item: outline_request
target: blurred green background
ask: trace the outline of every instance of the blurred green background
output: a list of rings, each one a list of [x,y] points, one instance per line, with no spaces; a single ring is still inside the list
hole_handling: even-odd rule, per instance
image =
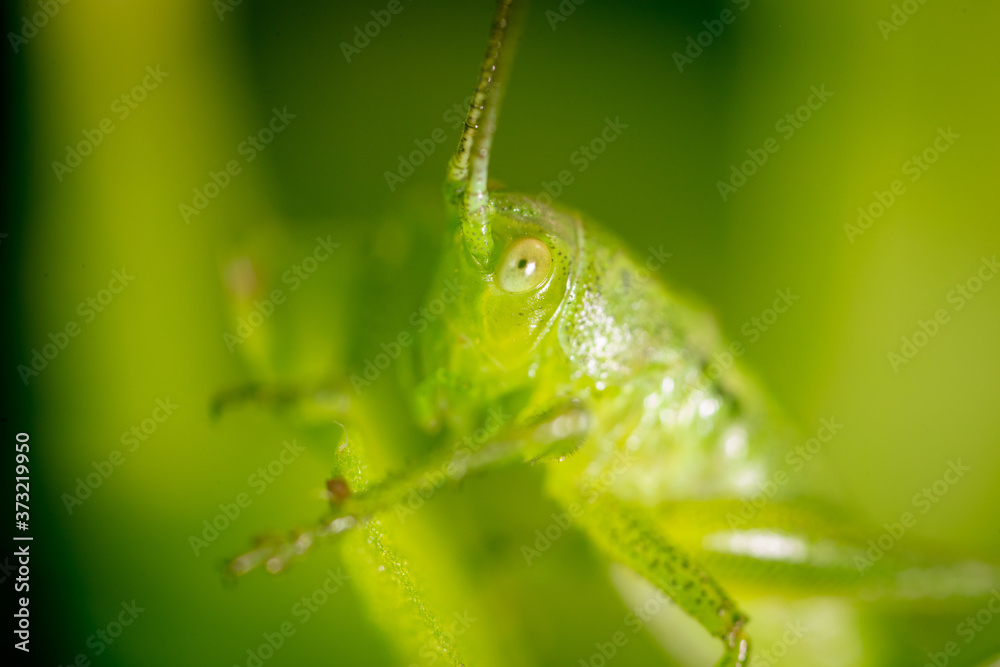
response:
[[[492,12],[491,2],[410,2],[348,63],[342,47],[385,3],[143,1],[61,3],[30,38],[10,40],[9,201],[1,245],[7,315],[5,433],[31,433],[34,648],[50,664],[69,665],[82,653],[96,665],[247,665],[247,653],[287,620],[298,629],[264,665],[432,664],[395,646],[392,621],[368,615],[363,591],[349,582],[302,625],[292,609],[342,563],[336,549],[324,549],[280,578],[252,576],[229,588],[219,575],[219,563],[246,548],[255,533],[309,522],[323,511],[322,489],[342,434],[339,428],[244,407],[214,422],[207,406],[219,390],[253,380],[313,380],[350,373],[397,335],[424,300],[444,220],[437,190],[457,135],[448,113],[471,93]],[[1000,249],[996,209],[1000,5],[989,0],[912,2],[899,30],[885,31],[895,9],[891,2],[562,2],[538,0],[531,7],[501,118],[490,175],[514,189],[538,194],[565,169],[575,177],[559,198],[607,224],[643,256],[650,246],[674,253],[660,275],[711,305],[726,336],[748,344],[744,358],[806,435],[830,415],[846,426],[821,456],[830,473],[829,492],[873,526],[896,518],[956,458],[973,469],[912,531],[961,553],[996,559],[1000,546],[1000,409],[1000,280],[989,281],[959,310],[948,295]],[[479,618],[457,642],[472,664],[577,665],[620,628],[627,612],[601,560],[578,534],[567,535],[530,568],[519,552],[557,507],[541,493],[539,470],[517,470],[441,492],[395,538],[436,609]],[[817,631],[790,665],[916,665],[955,636],[953,619],[913,624],[846,614],[862,627],[860,648]],[[408,424],[402,392],[390,372],[365,393],[359,409],[378,423],[375,468],[414,457],[429,443]],[[288,299],[233,353],[225,337],[272,288]],[[771,136],[781,147],[724,202],[717,184]],[[674,664],[650,633],[639,634],[613,658],[616,665]],[[196,556],[189,540],[242,492],[253,502]],[[754,342],[743,327],[772,303],[776,289],[789,289],[802,299]],[[951,317],[909,362],[894,368],[889,358],[940,308]],[[768,597],[746,605],[762,619],[755,637],[761,647],[781,636],[783,602]],[[384,176],[439,129],[448,139],[391,190]],[[306,449],[258,494],[250,478],[293,438]],[[898,178],[907,188],[861,236],[844,230]],[[341,245],[297,288],[282,276],[314,251],[319,236]],[[607,117],[628,127],[581,172],[573,153],[599,135]],[[915,182],[904,165],[933,145],[940,127],[960,136]],[[81,329],[36,376],[18,372],[71,321]],[[67,510],[65,498],[118,449],[123,460],[82,503]],[[110,645],[89,639],[133,600],[145,611]],[[775,124],[807,102],[814,85],[834,94],[789,136]],[[678,72],[676,55],[728,9],[735,18]],[[53,166],[106,119],[114,128],[69,172]],[[295,116],[250,160],[245,141],[270,123],[275,109]],[[91,316],[86,305],[123,269],[135,279]],[[43,10],[33,1],[7,4],[8,32],[28,35],[23,19]],[[225,185],[198,215],[184,214],[214,174]],[[145,421],[156,429],[131,452],[122,435]],[[163,423],[149,422],[160,399],[179,406]],[[972,643],[954,665],[987,657]],[[220,177],[231,160],[240,173]]]

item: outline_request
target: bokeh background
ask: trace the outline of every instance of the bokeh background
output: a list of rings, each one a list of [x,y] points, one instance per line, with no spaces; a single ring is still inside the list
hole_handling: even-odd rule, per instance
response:
[[[446,160],[458,136],[448,112],[471,93],[492,12],[491,2],[410,2],[348,63],[342,48],[385,2],[76,1],[64,4],[24,42],[9,41],[8,206],[1,243],[5,303],[5,438],[31,433],[32,657],[65,666],[82,654],[95,665],[248,665],[248,652],[289,619],[298,630],[264,665],[432,665],[399,641],[392,621],[370,613],[363,588],[349,582],[303,624],[293,607],[342,564],[336,548],[325,549],[279,578],[255,575],[228,587],[218,568],[260,532],[310,522],[324,510],[321,492],[343,434],[335,425],[245,406],[213,421],[208,406],[217,391],[251,381],[312,381],[349,374],[400,332],[425,299],[443,220],[438,192]],[[907,536],[993,560],[1000,552],[1000,410],[1000,279],[985,282],[960,311],[948,295],[1000,250],[996,208],[1000,5],[987,0],[911,2],[842,2],[536,2],[531,7],[501,119],[491,174],[513,189],[536,193],[568,169],[575,179],[558,198],[604,222],[642,255],[651,246],[673,253],[660,277],[711,305],[726,336],[748,344],[744,359],[806,435],[832,415],[846,426],[820,456],[828,474],[823,490],[874,527],[912,508],[911,497],[959,458],[972,469]],[[578,665],[620,629],[628,612],[601,557],[572,532],[529,568],[519,551],[557,508],[542,492],[539,470],[515,470],[442,491],[405,526],[390,526],[430,604],[443,619],[464,611],[478,619],[456,643],[468,664]],[[804,608],[767,595],[749,600],[759,647],[781,638],[784,619],[807,617],[816,629],[783,660],[786,665],[920,665],[956,634],[954,617],[904,618],[834,605]],[[374,469],[416,458],[431,443],[410,425],[393,366],[357,403],[375,428]],[[710,664],[712,645],[667,653],[658,640],[686,622],[666,613],[613,657],[615,665]],[[724,202],[716,184],[771,136],[781,147]],[[227,345],[225,337],[272,288],[288,297],[244,343]],[[951,316],[915,357],[894,369],[888,357],[941,308]],[[242,492],[253,502],[196,555],[189,540]],[[438,129],[448,138],[393,190],[384,175]],[[26,384],[18,370],[72,320],[81,331]],[[743,327],[770,305],[778,288],[802,298],[753,342]],[[897,178],[907,190],[859,236],[844,230]],[[727,8],[736,18],[679,72],[675,56]],[[915,182],[903,165],[935,142],[940,127],[961,135]],[[52,167],[105,118],[115,128],[69,173]],[[628,127],[582,172],[573,152],[597,137],[608,117]],[[806,102],[814,85],[834,94],[789,138],[774,125]],[[313,252],[319,235],[341,246],[297,287],[281,277]],[[306,449],[259,493],[250,478],[293,439]],[[251,162],[239,146],[269,123],[276,108],[295,116]],[[88,497],[67,510],[65,497],[118,449],[123,459]],[[233,159],[241,168],[197,216],[181,211]],[[152,417],[159,398],[179,407],[131,452],[122,435]],[[110,644],[92,639],[132,600],[145,611]],[[90,318],[80,302],[99,297],[117,269],[135,278]],[[985,661],[1000,618],[950,664]],[[146,78],[150,67],[168,74],[127,112],[119,99]],[[23,18],[42,10],[34,1],[6,4],[7,31],[25,33]]]

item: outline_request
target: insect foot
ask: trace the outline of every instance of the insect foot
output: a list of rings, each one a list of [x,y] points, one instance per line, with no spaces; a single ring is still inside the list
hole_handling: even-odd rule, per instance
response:
[[[741,616],[734,626],[726,641],[726,650],[721,660],[717,663],[716,667],[745,667],[750,664],[750,639],[744,635],[743,628],[747,619]]]
[[[293,562],[303,559],[308,551],[320,540],[337,537],[356,526],[359,521],[352,515],[342,515],[325,519],[314,529],[296,529],[288,532],[286,536],[272,535],[259,537],[255,548],[229,561],[224,568],[225,575],[232,579],[236,579],[263,565],[269,573],[276,574],[284,570]]]

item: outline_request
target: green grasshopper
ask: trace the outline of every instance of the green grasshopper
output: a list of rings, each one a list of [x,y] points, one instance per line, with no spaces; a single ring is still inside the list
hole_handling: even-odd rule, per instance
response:
[[[956,599],[985,598],[1000,582],[997,569],[989,564],[922,560],[896,550],[860,569],[871,538],[810,497],[806,478],[788,484],[748,517],[740,508],[785,461],[793,439],[762,391],[734,364],[711,363],[724,348],[702,314],[656,281],[616,238],[577,212],[523,195],[488,190],[488,167],[513,41],[512,0],[499,0],[486,54],[458,147],[450,162],[444,189],[449,221],[447,247],[432,292],[439,295],[449,283],[464,286],[449,307],[425,329],[415,349],[413,398],[414,416],[426,430],[445,430],[454,440],[471,435],[496,411],[512,416],[498,430],[470,451],[444,451],[399,476],[369,485],[341,476],[330,481],[331,512],[314,529],[295,532],[290,539],[262,545],[230,562],[230,572],[239,576],[264,563],[271,572],[282,570],[317,541],[360,527],[404,500],[428,476],[444,470],[453,481],[508,465],[530,463],[545,467],[548,491],[563,504],[608,559],[628,567],[666,595],[723,644],[718,667],[742,667],[750,663],[748,618],[712,575],[740,578],[769,586],[856,597],[915,600],[941,596],[941,582]]]

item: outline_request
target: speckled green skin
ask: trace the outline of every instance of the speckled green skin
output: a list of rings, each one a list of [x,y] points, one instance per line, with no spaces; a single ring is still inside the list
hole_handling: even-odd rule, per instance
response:
[[[572,210],[541,205],[522,195],[497,193],[491,194],[494,251],[484,268],[469,258],[457,225],[430,299],[449,282],[463,286],[462,294],[422,336],[418,351],[423,380],[415,392],[417,417],[430,429],[446,427],[452,439],[473,432],[491,409],[502,408],[514,416],[498,439],[507,449],[484,464],[538,460],[548,467],[548,490],[565,505],[584,508],[578,523],[610,558],[627,565],[663,591],[725,645],[720,667],[748,665],[748,643],[742,631],[747,619],[698,561],[709,563],[719,572],[779,585],[783,578],[802,591],[814,590],[871,597],[929,598],[943,576],[957,595],[985,595],[1000,579],[991,566],[956,567],[895,553],[860,574],[854,558],[866,554],[866,534],[850,529],[806,497],[810,478],[798,474],[769,498],[766,509],[735,526],[724,518],[736,516],[738,501],[756,494],[789,452],[790,435],[760,389],[734,364],[710,364],[713,352],[723,349],[711,320],[667,289],[610,234]],[[523,236],[543,240],[553,253],[552,275],[534,290],[513,295],[498,288],[492,271],[504,249]],[[935,582],[901,576],[934,572]]]
[[[900,546],[862,571],[856,566],[879,531],[864,532],[808,498],[812,481],[799,472],[746,518],[740,505],[781,467],[793,440],[756,385],[734,364],[720,366],[715,352],[723,349],[710,319],[662,285],[610,235],[572,210],[542,206],[522,195],[491,193],[490,220],[493,248],[484,266],[470,256],[457,219],[427,303],[436,317],[418,339],[412,397],[417,420],[428,430],[445,432],[441,442],[456,442],[473,434],[472,454],[443,447],[423,462],[374,483],[361,471],[341,472],[354,494],[337,501],[315,530],[295,532],[290,541],[266,545],[234,560],[231,569],[238,576],[265,562],[279,570],[303,554],[302,535],[311,543],[359,527],[371,537],[378,515],[400,503],[433,474],[457,480],[502,466],[535,462],[546,468],[546,488],[609,559],[626,565],[664,593],[724,644],[719,667],[743,667],[749,663],[746,617],[713,576],[721,576],[771,592],[852,596],[870,599],[952,603],[967,611],[968,598],[986,598],[1000,583],[996,566],[915,556]],[[534,289],[515,294],[500,290],[493,272],[506,247],[527,236],[545,242],[553,257],[550,275]],[[406,606],[423,610],[390,549],[375,555],[393,565]],[[364,431],[351,410],[337,416],[354,444],[343,456],[354,457]],[[437,630],[433,618],[417,613],[432,636]],[[454,655],[441,639],[442,655]],[[491,417],[505,416],[484,431]]]
[[[577,432],[570,437],[524,438],[519,447],[522,459],[547,461],[553,494],[567,504],[587,506],[581,523],[612,558],[628,565],[664,591],[727,645],[722,665],[745,665],[747,646],[741,631],[746,619],[713,580],[692,559],[669,543],[651,515],[640,508],[683,499],[731,497],[753,493],[777,452],[765,405],[754,387],[733,368],[708,376],[706,370],[715,343],[710,322],[673,296],[610,235],[572,211],[540,205],[521,195],[493,195],[491,222],[496,249],[484,269],[467,257],[458,230],[439,274],[439,290],[451,281],[465,288],[461,297],[422,338],[420,350],[424,380],[418,392],[418,415],[429,428],[444,422],[457,435],[473,431],[490,408],[503,407],[514,415],[510,431],[550,420],[555,429],[560,416],[574,413]],[[550,277],[535,289],[514,295],[499,289],[492,271],[503,249],[522,237],[535,237],[548,245],[554,258]]]
[[[759,482],[781,460],[779,420],[751,381],[735,367],[710,366],[711,354],[721,347],[710,319],[672,294],[611,235],[573,211],[542,206],[521,195],[493,195],[492,226],[497,242],[493,260],[515,239],[530,235],[547,243],[556,261],[550,278],[536,289],[524,294],[509,294],[497,288],[492,272],[484,272],[465,257],[457,237],[439,275],[439,281],[453,280],[465,288],[461,301],[450,307],[421,340],[422,369],[425,377],[421,415],[427,424],[445,420],[459,433],[474,425],[485,409],[500,402],[519,405],[521,419],[574,401],[587,412],[592,422],[579,450],[595,474],[622,450],[635,461],[610,489],[616,497],[651,505],[670,500],[745,496],[757,491]]]

